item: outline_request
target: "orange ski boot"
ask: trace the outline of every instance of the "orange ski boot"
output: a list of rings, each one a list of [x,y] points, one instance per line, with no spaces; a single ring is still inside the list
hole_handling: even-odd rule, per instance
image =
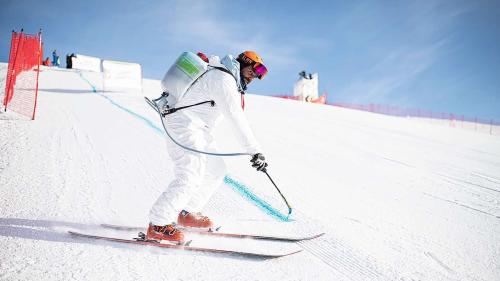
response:
[[[172,224],[167,225],[163,226],[154,225],[150,223],[147,231],[146,240],[150,240],[159,241],[163,240],[177,244],[182,244],[184,241],[184,235],[182,231],[178,229]]]
[[[206,216],[204,216],[200,213],[191,213],[184,210],[183,210],[179,213],[177,222],[180,226],[184,227],[199,228],[205,228],[209,229],[213,227],[213,222]]]

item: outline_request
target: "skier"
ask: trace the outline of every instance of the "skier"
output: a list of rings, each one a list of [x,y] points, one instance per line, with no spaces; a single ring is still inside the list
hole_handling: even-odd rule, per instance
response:
[[[254,78],[262,79],[268,73],[260,56],[252,51],[244,51],[236,59],[229,54],[219,61],[218,57],[211,57],[210,62],[219,63],[224,69],[211,69],[193,83],[185,95],[176,105],[180,107],[196,103],[202,100],[211,100],[215,101],[215,106],[201,105],[178,111],[165,117],[169,133],[179,142],[188,147],[205,151],[214,151],[217,145],[212,132],[223,117],[229,119],[233,126],[236,134],[248,152],[253,155],[251,159],[252,166],[259,171],[265,170],[267,164],[257,141],[244,115],[244,91]],[[150,221],[146,236],[146,240],[165,240],[176,243],[183,243],[184,235],[179,227],[208,228],[213,227],[213,221],[200,212],[216,189],[223,181],[226,171],[224,161],[219,157],[189,151],[175,144],[171,139],[167,138],[167,148],[174,165],[174,173],[175,177],[153,205],[149,214]],[[206,61],[208,59],[201,53],[197,55]]]

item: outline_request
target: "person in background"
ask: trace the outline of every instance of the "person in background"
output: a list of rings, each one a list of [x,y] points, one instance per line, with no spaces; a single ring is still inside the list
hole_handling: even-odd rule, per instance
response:
[[[51,61],[49,57],[45,57],[47,58],[42,62],[42,65],[46,66],[50,66],[51,65]]]
[[[307,79],[306,74],[306,72],[305,71],[301,71],[299,74],[299,76],[304,78]]]
[[[67,54],[66,57],[66,67],[67,69],[71,69],[72,65],[71,67],[71,59],[69,54]]]
[[[59,57],[56,52],[56,50],[54,50],[52,54],[52,65],[58,67],[59,67],[60,63],[60,61]]]
[[[66,68],[68,69],[72,69],[72,58],[77,56],[73,53],[71,55],[67,54],[66,57]]]

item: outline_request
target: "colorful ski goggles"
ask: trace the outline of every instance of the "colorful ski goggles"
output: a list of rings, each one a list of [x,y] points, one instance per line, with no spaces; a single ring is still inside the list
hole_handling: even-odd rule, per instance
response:
[[[253,65],[253,69],[255,74],[257,78],[261,80],[266,75],[268,71],[266,67],[262,64],[260,63],[256,63]]]
[[[246,65],[252,65],[254,72],[256,78],[262,79],[266,75],[268,71],[266,67],[264,66],[262,58],[256,53],[253,51],[245,51],[238,56],[238,61],[242,62]]]

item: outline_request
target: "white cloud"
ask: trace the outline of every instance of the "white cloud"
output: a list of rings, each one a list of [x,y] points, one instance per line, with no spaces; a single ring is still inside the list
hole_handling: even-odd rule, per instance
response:
[[[425,47],[412,49],[413,50],[399,49],[393,50],[370,69],[363,73],[362,77],[356,80],[347,88],[342,91],[341,95],[346,97],[350,96],[355,98],[351,99],[351,102],[356,102],[365,103],[366,101],[377,100],[390,102],[394,94],[400,87],[409,83],[435,63],[439,58],[444,46],[446,46],[448,39],[443,39]],[[400,100],[406,99],[399,93]]]
[[[211,51],[219,55],[230,53],[235,55],[244,50],[254,50],[261,53],[266,63],[274,65],[275,70],[305,63],[299,54],[302,47],[312,44],[321,44],[320,39],[308,39],[300,40],[304,43],[292,44],[278,41],[274,34],[279,34],[279,30],[274,30],[272,24],[262,20],[258,23],[252,23],[251,27],[245,21],[240,21],[234,11],[226,10],[216,4],[220,2],[202,1],[178,1],[174,5],[170,4],[160,8],[169,11],[159,30],[164,37],[165,41],[179,45],[183,47],[197,44],[201,49]]]
[[[375,64],[359,70],[358,78],[353,80],[350,85],[339,91],[339,95],[353,102],[364,103],[375,100],[379,102],[391,103],[396,101],[402,103],[411,99],[398,91],[404,86],[410,85],[423,73],[428,70],[450,50],[450,44],[453,34],[453,29],[456,25],[460,16],[469,11],[472,7],[456,7],[442,1],[432,1],[423,3],[419,2],[409,6],[409,14],[401,20],[400,24],[406,27],[406,34],[411,34],[411,42],[391,46],[390,42],[372,42],[376,44],[385,43],[388,47],[383,55]]]

